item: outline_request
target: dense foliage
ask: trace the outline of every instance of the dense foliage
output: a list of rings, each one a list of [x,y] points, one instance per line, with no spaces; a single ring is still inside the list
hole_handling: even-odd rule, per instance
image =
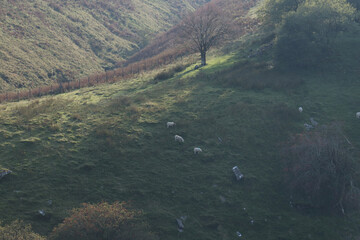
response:
[[[45,240],[45,238],[33,232],[30,225],[25,225],[22,221],[16,220],[9,224],[4,226],[0,226],[0,240]]]
[[[297,68],[310,67],[316,67],[332,60],[338,49],[333,45],[338,35],[352,29],[356,13],[356,9],[349,4],[346,0],[302,0],[298,1],[284,0],[276,1],[266,0],[259,13],[264,23],[268,26],[274,28],[276,33],[275,46],[275,56],[278,64],[285,67]]]

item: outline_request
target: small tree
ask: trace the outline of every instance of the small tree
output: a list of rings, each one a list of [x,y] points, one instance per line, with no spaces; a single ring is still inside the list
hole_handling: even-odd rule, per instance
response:
[[[296,135],[290,142],[290,147],[285,151],[286,163],[286,182],[294,197],[306,200],[310,200],[310,204],[314,207],[326,209],[336,208],[341,210],[344,214],[345,209],[358,208],[360,201],[360,191],[355,185],[358,179],[358,165],[353,156],[353,150],[347,139],[336,124],[331,126],[323,127],[319,130]]]
[[[229,24],[225,17],[220,10],[213,4],[207,4],[202,8],[190,14],[182,23],[182,30],[184,37],[190,40],[191,47],[195,50],[200,52],[201,56],[201,65],[206,65],[206,54],[209,49],[215,45],[226,36],[229,31]]]
[[[82,208],[73,209],[70,217],[65,218],[64,222],[57,226],[53,231],[50,237],[53,240],[61,240],[65,239],[70,240],[138,240],[151,240],[158,239],[149,230],[148,226],[141,217],[141,212],[125,208],[125,203],[116,202],[112,204],[104,202],[97,204],[83,204]]]
[[[15,221],[8,225],[2,226],[0,226],[0,240],[45,240],[45,238],[33,232],[30,225],[25,225],[22,221],[16,220]]]

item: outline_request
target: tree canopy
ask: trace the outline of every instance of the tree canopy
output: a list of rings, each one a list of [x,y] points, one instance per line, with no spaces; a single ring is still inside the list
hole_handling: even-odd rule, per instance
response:
[[[208,4],[199,10],[190,14],[182,23],[182,30],[184,34],[184,37],[189,39],[191,44],[192,48],[200,52],[201,56],[202,65],[206,65],[206,54],[208,50],[219,42],[228,32],[229,28],[229,24],[225,17],[219,8],[218,8],[213,4]]]

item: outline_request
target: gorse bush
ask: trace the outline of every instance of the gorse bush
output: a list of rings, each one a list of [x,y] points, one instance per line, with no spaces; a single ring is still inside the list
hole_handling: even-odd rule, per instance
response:
[[[286,164],[286,183],[295,198],[299,200],[306,201],[310,200],[309,204],[313,207],[327,210],[334,209],[340,209],[344,214],[346,210],[359,208],[360,195],[360,191],[355,185],[357,181],[357,177],[358,165],[354,159],[352,147],[342,132],[338,125],[323,126],[318,130],[296,135],[290,142],[288,147],[285,152]]]
[[[53,231],[50,237],[53,240],[61,240],[65,239],[70,240],[134,240],[138,239],[145,240],[149,240],[158,239],[149,231],[149,227],[143,219],[141,211],[130,210],[125,207],[125,203],[116,202],[112,204],[104,202],[97,204],[85,204],[80,208],[73,209],[71,212],[71,216],[65,218],[64,222],[57,226]]]
[[[8,225],[2,226],[0,226],[0,240],[45,240],[45,238],[33,232],[30,225],[26,225],[21,221],[17,220]]]

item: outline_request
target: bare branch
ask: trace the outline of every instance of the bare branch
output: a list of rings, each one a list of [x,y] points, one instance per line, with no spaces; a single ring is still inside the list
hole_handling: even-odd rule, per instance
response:
[[[209,49],[220,42],[229,31],[229,24],[224,15],[214,4],[208,4],[196,12],[190,14],[182,23],[182,31],[185,38],[189,39],[192,45],[192,48],[197,50],[201,53],[202,61],[202,65],[206,65],[206,54]]]

